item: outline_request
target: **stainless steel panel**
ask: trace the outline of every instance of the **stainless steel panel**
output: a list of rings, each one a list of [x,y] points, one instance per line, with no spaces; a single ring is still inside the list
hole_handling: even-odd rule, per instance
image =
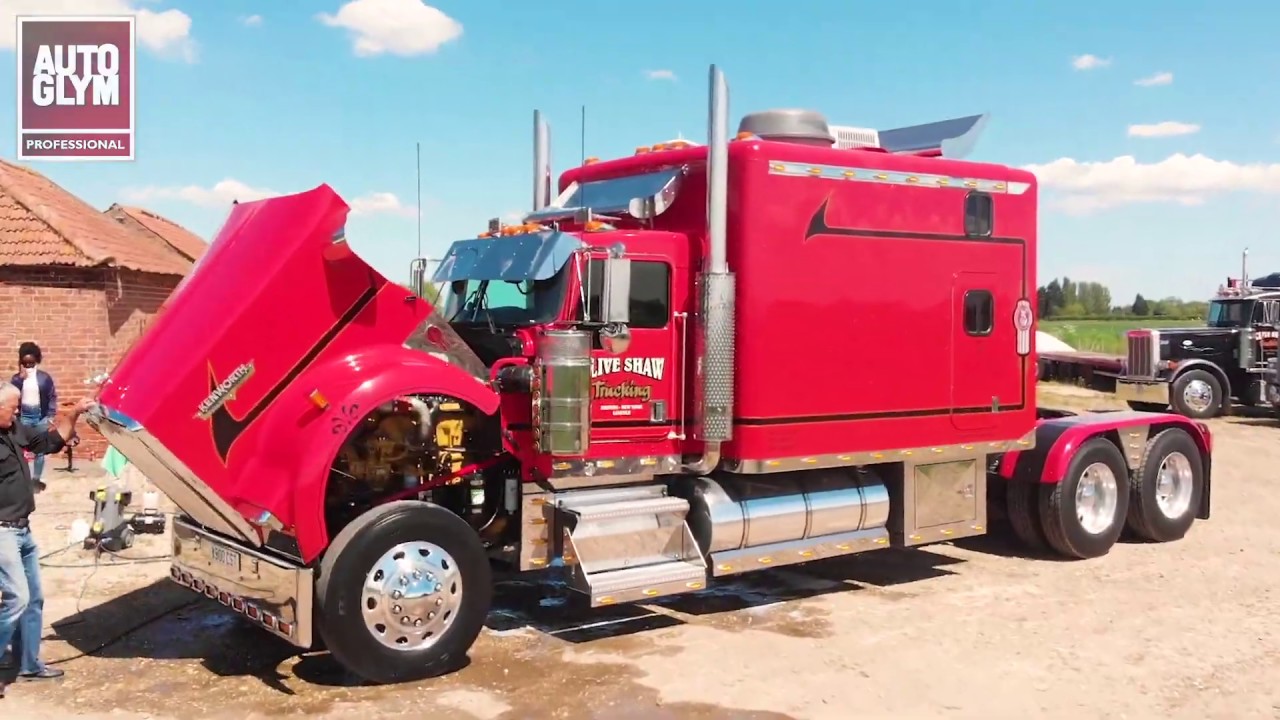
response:
[[[262,624],[264,628],[300,647],[310,647],[313,639],[314,574],[310,568],[292,565],[286,561],[231,542],[178,517],[173,524],[173,557],[171,574],[176,581],[239,612],[258,620],[264,612],[274,621]],[[276,619],[289,625],[282,629]]]
[[[980,469],[975,460],[950,462],[915,466],[912,480],[915,485],[915,525],[919,530],[950,524],[976,520],[977,515],[976,498],[977,473]]]

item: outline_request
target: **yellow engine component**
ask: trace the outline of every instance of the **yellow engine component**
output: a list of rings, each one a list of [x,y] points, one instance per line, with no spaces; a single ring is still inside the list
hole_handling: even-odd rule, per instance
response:
[[[440,405],[438,410],[441,415],[435,425],[436,444],[439,449],[441,464],[447,466],[450,470],[455,472],[462,467],[464,459],[465,449],[463,445],[466,416],[461,413],[462,409],[460,404],[455,402],[445,402]],[[458,413],[450,418],[449,413]]]

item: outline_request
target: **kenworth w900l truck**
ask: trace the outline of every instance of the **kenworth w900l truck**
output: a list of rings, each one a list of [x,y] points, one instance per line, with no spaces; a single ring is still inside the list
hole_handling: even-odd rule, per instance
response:
[[[445,291],[434,305],[381,275],[354,254],[342,231],[349,207],[328,187],[236,206],[201,262],[103,384],[93,424],[179,506],[171,577],[303,648],[322,643],[349,669],[379,683],[423,677],[452,669],[476,639],[491,603],[491,562],[530,572],[559,565],[593,607],[700,591],[721,577],[841,555],[948,541],[987,532],[988,492],[1003,499],[1018,536],[1076,559],[1105,555],[1126,525],[1149,540],[1174,541],[1209,512],[1211,440],[1207,426],[1178,415],[1131,412],[1074,415],[1037,408],[1034,333],[1037,189],[1035,176],[1003,165],[960,161],[985,119],[981,116],[877,133],[832,127],[816,112],[774,111],[746,115],[730,138],[726,84],[712,67],[708,144],[646,147],[627,157],[586,163],[563,174],[553,198],[546,126],[535,113],[534,209],[516,226],[492,222],[486,233],[452,244],[431,278]]]

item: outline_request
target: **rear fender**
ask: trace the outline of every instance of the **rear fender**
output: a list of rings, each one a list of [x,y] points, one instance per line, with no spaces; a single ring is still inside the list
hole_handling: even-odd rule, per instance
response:
[[[999,473],[1005,480],[1020,479],[1054,485],[1064,478],[1070,463],[1081,446],[1094,437],[1104,436],[1117,445],[1122,452],[1128,455],[1125,439],[1128,430],[1141,427],[1146,430],[1146,442],[1165,429],[1180,428],[1189,434],[1200,450],[1203,467],[1204,491],[1197,518],[1208,519],[1210,506],[1212,437],[1209,428],[1203,423],[1176,414],[1120,411],[1091,413],[1044,419],[1037,424],[1035,447],[1029,450],[1008,452],[1002,458]]]
[[[499,408],[499,394],[463,370],[427,354],[400,346],[382,346],[314,366],[296,380],[277,402],[299,410],[277,412],[265,437],[272,438],[271,452],[258,454],[288,463],[290,478],[281,484],[292,497],[278,497],[264,507],[289,507],[302,561],[309,563],[323,552],[329,540],[325,519],[324,503],[331,464],[351,431],[373,408],[407,394],[435,394],[449,396],[469,404],[490,416]]]

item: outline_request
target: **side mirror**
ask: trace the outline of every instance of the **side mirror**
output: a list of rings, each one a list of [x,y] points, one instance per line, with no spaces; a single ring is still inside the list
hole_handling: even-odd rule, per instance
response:
[[[600,321],[607,323],[629,323],[629,308],[631,273],[631,260],[626,258],[610,257],[603,260],[603,285],[601,295]]]
[[[608,323],[600,330],[599,337],[602,349],[606,352],[615,355],[624,354],[628,349],[631,342],[631,332],[627,325],[620,323]]]

